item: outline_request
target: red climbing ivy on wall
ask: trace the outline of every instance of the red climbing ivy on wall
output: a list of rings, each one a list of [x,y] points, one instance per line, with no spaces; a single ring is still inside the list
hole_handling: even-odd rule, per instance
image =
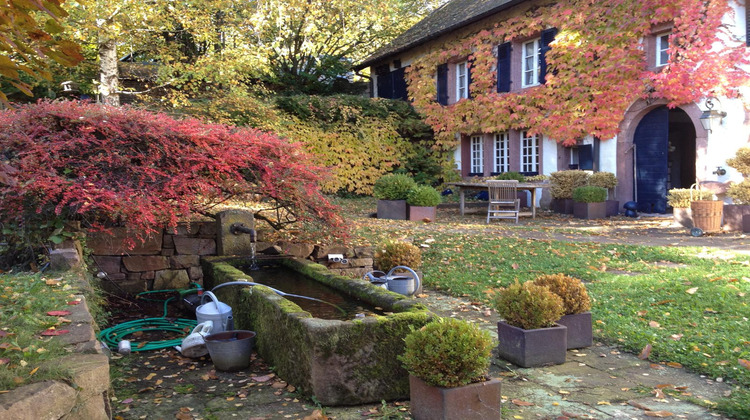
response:
[[[737,97],[738,87],[749,82],[750,57],[744,43],[732,38],[729,27],[721,19],[733,11],[728,0],[614,0],[605,2],[594,0],[537,1],[507,13],[505,19],[462,38],[435,45],[430,52],[418,58],[407,70],[410,96],[437,134],[436,147],[447,151],[456,147],[455,133],[496,132],[514,129],[545,135],[569,145],[589,134],[606,140],[615,136],[625,111],[636,99],[663,99],[672,107],[695,101],[707,95]],[[547,27],[556,27],[559,31],[546,56],[548,70],[545,84],[510,93],[496,93],[495,47],[503,42],[518,41],[535,36]],[[470,60],[472,73],[471,98],[445,107],[436,102],[435,68],[441,63],[466,58]],[[649,71],[642,42],[655,26],[672,22],[669,64],[656,71]]]

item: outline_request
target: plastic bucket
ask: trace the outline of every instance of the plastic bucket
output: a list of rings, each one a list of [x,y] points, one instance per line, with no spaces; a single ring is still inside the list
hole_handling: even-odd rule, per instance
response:
[[[252,331],[242,330],[232,330],[212,334],[205,337],[205,343],[211,358],[216,368],[222,371],[233,371],[245,369],[249,366],[251,353],[254,346],[256,333]]]

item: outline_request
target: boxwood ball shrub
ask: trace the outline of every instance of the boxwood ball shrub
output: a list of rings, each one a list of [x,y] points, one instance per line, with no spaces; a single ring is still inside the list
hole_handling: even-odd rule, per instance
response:
[[[738,150],[735,157],[727,160],[727,164],[742,174],[744,178],[741,182],[731,184],[727,193],[737,204],[750,204],[750,147],[745,147]]]
[[[423,185],[418,185],[410,190],[407,196],[407,203],[411,206],[434,207],[441,203],[442,197],[440,193],[435,189],[429,186]]]
[[[495,306],[498,313],[508,324],[527,330],[554,326],[555,322],[561,318],[564,313],[563,301],[559,296],[550,291],[548,287],[535,284],[530,281],[521,283],[517,282],[501,290],[495,302]]]
[[[605,188],[593,186],[582,186],[574,189],[572,198],[575,202],[590,203],[602,202],[606,201],[607,197],[607,191]]]
[[[405,352],[398,357],[408,372],[433,386],[451,388],[465,385],[483,380],[488,371],[493,344],[490,334],[473,324],[453,318],[440,318],[405,336]]]
[[[403,174],[387,174],[378,179],[373,186],[373,196],[378,199],[385,200],[406,200],[409,193],[417,184],[411,177]]]
[[[589,185],[594,186],[601,187],[607,189],[611,189],[617,186],[618,180],[614,174],[610,172],[595,172],[589,176],[588,181]]]
[[[580,279],[562,274],[550,274],[537,277],[534,281],[534,284],[547,287],[553,293],[557,295],[562,299],[564,311],[565,315],[582,313],[590,310],[591,306],[590,298],[585,287]]]
[[[692,194],[690,189],[672,189],[668,191],[667,198],[667,205],[673,208],[690,208],[690,202],[697,200],[713,200],[713,193],[705,190],[692,190]]]
[[[415,270],[421,268],[422,261],[421,250],[415,245],[411,243],[402,241],[387,241],[378,248],[374,255],[374,260],[375,268],[383,271],[387,271],[397,266],[406,266]]]
[[[573,196],[573,190],[578,187],[587,185],[589,175],[587,172],[579,170],[567,170],[550,173],[550,192],[552,197],[556,199],[571,199]]]

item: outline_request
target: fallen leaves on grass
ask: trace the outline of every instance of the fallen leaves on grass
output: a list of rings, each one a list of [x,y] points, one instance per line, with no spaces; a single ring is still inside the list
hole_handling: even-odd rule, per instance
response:
[[[739,358],[738,361],[739,364],[746,369],[750,369],[750,361],[743,359]]]
[[[58,310],[54,311],[48,311],[46,314],[50,316],[66,316],[71,314],[71,312],[66,310]]]
[[[642,360],[647,360],[652,350],[652,346],[651,344],[647,344],[642,350],[638,358]]]
[[[46,330],[41,333],[42,336],[58,336],[69,333],[71,331],[67,330],[57,330],[53,328],[51,328]]]

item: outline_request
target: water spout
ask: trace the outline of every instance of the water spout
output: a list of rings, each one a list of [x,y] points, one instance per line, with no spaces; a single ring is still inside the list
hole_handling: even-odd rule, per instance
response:
[[[229,228],[229,232],[235,235],[246,234],[250,235],[250,239],[251,243],[255,243],[257,240],[257,233],[255,229],[247,227],[244,223],[233,223]]]

